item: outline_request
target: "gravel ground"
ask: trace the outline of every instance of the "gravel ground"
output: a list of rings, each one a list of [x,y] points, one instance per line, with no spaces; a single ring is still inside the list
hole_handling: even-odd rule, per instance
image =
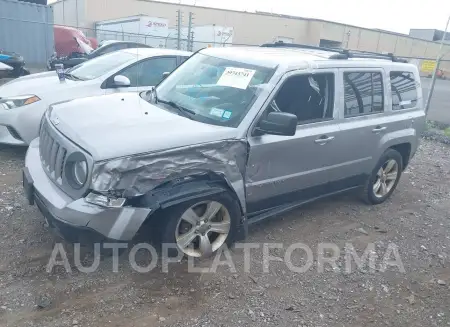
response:
[[[95,273],[82,273],[74,268],[70,274],[59,267],[47,274],[46,267],[56,239],[45,227],[42,217],[35,207],[28,206],[22,196],[20,171],[25,153],[23,149],[5,148],[0,150],[0,303],[0,326],[122,326],[405,326],[450,326],[450,238],[449,234],[450,184],[450,146],[429,140],[423,140],[420,149],[402,178],[397,190],[387,203],[374,207],[362,204],[352,195],[342,196],[312,204],[252,228],[247,241],[259,244],[261,249],[252,250],[250,272],[245,272],[243,249],[232,249],[231,256],[237,271],[232,273],[225,265],[215,273],[187,273],[187,263],[170,264],[168,273],[162,273],[160,266],[147,273],[139,273],[130,268],[126,255],[121,257],[118,272],[112,272],[111,258],[104,259]],[[284,249],[270,250],[271,255],[282,257],[290,244],[302,242],[312,249],[314,259],[310,269],[303,273],[290,271],[284,262],[270,262],[269,271],[264,273],[262,243],[284,243]],[[374,270],[354,268],[349,274],[345,270],[344,245],[350,242],[360,256],[368,244],[374,244],[377,256]],[[336,268],[326,264],[323,272],[318,271],[318,243],[335,243],[341,251]],[[398,267],[381,268],[382,258],[388,248],[393,249],[396,244],[405,272],[400,272]],[[291,261],[299,266],[305,263],[304,251],[295,251]],[[143,254],[139,257],[141,264],[149,260]],[[212,262],[204,261],[205,266]]]

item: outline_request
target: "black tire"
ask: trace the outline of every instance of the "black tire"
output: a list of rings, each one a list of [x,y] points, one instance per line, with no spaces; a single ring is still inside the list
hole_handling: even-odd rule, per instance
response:
[[[386,201],[392,194],[396,188],[401,177],[403,169],[403,160],[401,154],[397,151],[393,149],[387,149],[383,154],[369,177],[366,182],[363,190],[362,197],[363,201],[369,204],[374,205],[380,204]],[[395,160],[398,166],[398,172],[397,177],[392,187],[388,193],[382,197],[376,196],[373,187],[375,182],[377,178],[377,174],[381,167],[391,159]]]
[[[233,244],[236,239],[236,235],[241,222],[241,213],[240,206],[236,199],[226,189],[224,192],[203,197],[184,202],[165,209],[157,213],[157,217],[154,218],[150,227],[152,242],[161,250],[162,244],[176,244],[175,232],[182,214],[190,207],[198,203],[205,201],[216,201],[223,205],[228,211],[230,218],[230,230],[224,243],[229,247]],[[169,249],[168,253],[169,257],[176,257],[181,251],[179,252],[175,249]]]
[[[22,75],[20,76],[26,76],[30,75],[30,71],[26,68],[22,68]]]
[[[21,67],[19,68],[15,68],[12,72],[11,74],[13,78],[17,78],[21,76],[22,76],[22,69]]]

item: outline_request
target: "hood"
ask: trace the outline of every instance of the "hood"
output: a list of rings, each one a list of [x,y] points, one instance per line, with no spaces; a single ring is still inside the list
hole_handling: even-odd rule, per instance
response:
[[[93,50],[93,48],[88,44],[84,42],[80,39],[76,37],[74,37],[80,49],[83,50],[84,53],[88,54],[92,52]]]
[[[46,72],[37,74],[33,74],[15,79],[7,83],[0,87],[0,97],[6,97],[33,94],[39,96],[41,99],[46,100],[42,96],[50,92],[55,93],[63,89],[65,90],[72,87],[78,86],[83,81],[75,81],[67,79],[65,82],[60,82],[56,72],[52,71],[53,72]]]
[[[8,65],[4,64],[5,63],[0,62],[0,71],[9,71],[14,69]]]
[[[77,99],[52,105],[50,112],[50,118],[52,122],[57,122],[56,126],[60,132],[83,148],[93,156],[94,160],[98,161],[142,153],[154,152],[191,145],[235,138],[237,137],[237,129],[201,123],[157,107],[145,101],[136,93],[120,93],[116,94]]]

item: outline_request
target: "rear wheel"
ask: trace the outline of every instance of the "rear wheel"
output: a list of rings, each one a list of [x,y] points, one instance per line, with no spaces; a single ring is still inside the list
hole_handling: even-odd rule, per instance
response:
[[[363,193],[363,197],[364,201],[370,204],[381,204],[389,198],[395,189],[400,179],[403,168],[402,156],[397,150],[389,149],[383,154],[366,183]]]

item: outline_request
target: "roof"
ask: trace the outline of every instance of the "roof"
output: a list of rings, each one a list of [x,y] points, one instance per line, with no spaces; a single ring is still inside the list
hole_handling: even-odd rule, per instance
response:
[[[334,52],[286,48],[274,48],[252,47],[226,47],[224,48],[208,48],[201,51],[204,53],[213,56],[228,58],[232,60],[235,59],[241,61],[248,61],[258,65],[275,67],[282,62],[288,64],[297,64],[306,61],[327,60]]]
[[[126,49],[120,50],[118,51],[126,52],[132,54],[136,54],[141,57],[163,56],[169,55],[180,56],[190,56],[193,54],[190,52],[178,50],[165,49],[157,48],[129,48],[131,49]]]
[[[338,50],[334,51],[318,50],[314,49],[288,48],[279,47],[275,48],[261,47],[226,47],[222,48],[206,48],[200,52],[208,55],[243,62],[250,64],[274,68],[280,65],[291,67],[310,67],[310,63],[314,61],[316,65],[323,67],[342,67],[349,66],[349,63],[361,65],[368,67],[372,66],[384,66],[411,65],[403,63],[395,62],[388,59],[363,58],[335,59],[330,57],[339,53]]]

